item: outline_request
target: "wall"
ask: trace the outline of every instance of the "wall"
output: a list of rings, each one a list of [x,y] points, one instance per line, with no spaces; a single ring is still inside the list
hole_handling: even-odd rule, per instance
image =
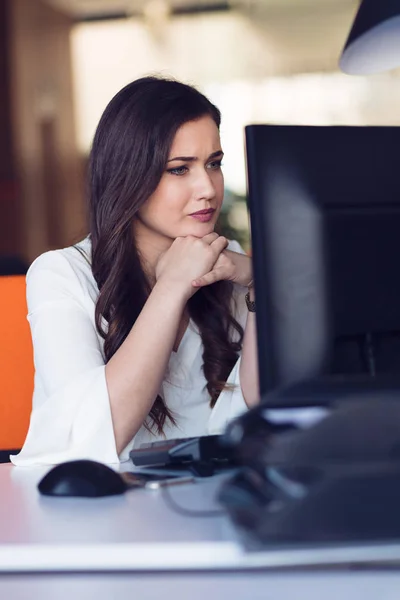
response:
[[[223,167],[226,187],[232,192],[242,195],[246,193],[245,161],[243,131],[246,124],[258,122],[304,124],[400,125],[400,71],[372,77],[352,77],[338,72],[338,61],[356,10],[356,3],[349,0],[325,0],[318,5],[318,1],[296,0],[257,0],[244,12],[234,10],[213,14],[170,17],[164,24],[163,29],[157,31],[143,18],[79,24],[73,29],[72,42],[79,145],[83,153],[88,151],[98,121],[108,101],[123,85],[136,78],[151,73],[162,73],[196,84],[222,111],[221,139],[225,154]]]
[[[71,69],[70,44],[71,20],[67,17],[38,0],[9,0],[9,72],[11,76],[12,117],[16,167],[21,201],[21,215],[18,231],[20,253],[29,261],[47,249],[68,245],[81,236],[85,229],[82,170],[76,144]]]
[[[9,64],[9,32],[7,27],[9,20],[9,0],[0,0],[0,254],[4,255],[18,253],[21,241],[19,236],[20,208],[20,199],[17,189],[13,144],[13,135],[10,116],[11,108],[11,98]]]

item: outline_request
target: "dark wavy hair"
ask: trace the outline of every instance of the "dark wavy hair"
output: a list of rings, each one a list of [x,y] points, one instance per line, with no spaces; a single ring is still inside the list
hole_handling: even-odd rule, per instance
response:
[[[132,224],[138,211],[156,189],[164,172],[172,142],[177,131],[184,123],[209,115],[219,128],[220,112],[207,98],[194,88],[174,80],[146,76],[127,85],[110,101],[101,118],[94,137],[89,163],[89,212],[92,249],[92,271],[99,289],[95,318],[97,330],[104,339],[104,350],[106,361],[110,359],[125,340],[149,296],[151,289],[143,268],[133,234]],[[198,290],[187,303],[188,313],[198,327],[203,343],[203,368],[212,407],[215,403],[237,358],[242,344],[243,330],[232,314],[232,284],[226,280]],[[144,423],[147,428],[162,433],[166,418],[175,424],[175,419],[162,398],[158,395],[149,414],[150,421]],[[104,328],[103,317],[109,325]]]

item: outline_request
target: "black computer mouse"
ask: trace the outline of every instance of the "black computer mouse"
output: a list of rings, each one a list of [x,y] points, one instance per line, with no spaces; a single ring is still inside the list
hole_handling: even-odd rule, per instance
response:
[[[126,484],[119,474],[104,464],[91,460],[75,460],[62,463],[52,468],[41,480],[38,485],[39,492],[44,495],[48,496],[91,497],[101,497],[122,494],[128,489]]]

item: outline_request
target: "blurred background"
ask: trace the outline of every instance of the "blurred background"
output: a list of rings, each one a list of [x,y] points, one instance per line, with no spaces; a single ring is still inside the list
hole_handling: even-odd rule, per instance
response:
[[[87,234],[85,211],[85,173],[87,157],[96,125],[108,101],[126,83],[143,75],[161,73],[195,85],[222,110],[222,142],[225,153],[224,164],[226,195],[223,217],[224,232],[240,241],[248,250],[249,238],[245,199],[246,187],[243,135],[244,125],[252,123],[400,125],[400,71],[365,77],[350,77],[338,72],[338,60],[358,6],[357,0],[0,0],[0,257],[15,256],[28,264],[42,252],[76,242]]]

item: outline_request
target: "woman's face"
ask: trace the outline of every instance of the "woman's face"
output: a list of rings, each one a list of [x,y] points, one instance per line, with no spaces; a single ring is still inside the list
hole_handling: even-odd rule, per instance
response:
[[[206,116],[197,120],[184,123],[177,132],[173,141],[164,173],[156,190],[139,211],[135,224],[135,232],[142,241],[154,242],[158,245],[169,244],[176,238],[192,235],[200,238],[213,231],[218,218],[223,200],[224,186],[221,164],[223,155],[218,128],[210,116]]]

